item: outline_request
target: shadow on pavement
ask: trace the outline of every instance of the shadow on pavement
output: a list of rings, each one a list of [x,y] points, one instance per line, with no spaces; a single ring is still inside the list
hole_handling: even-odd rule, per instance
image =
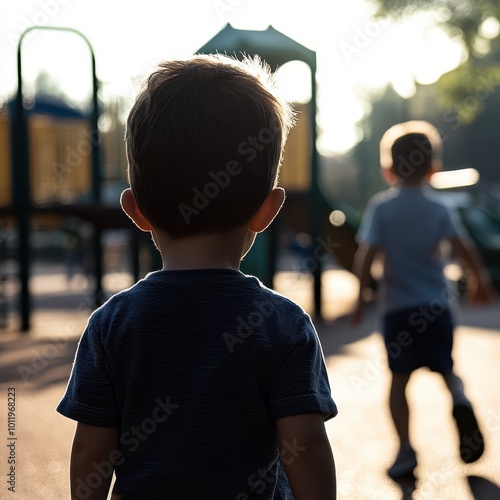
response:
[[[366,312],[362,322],[356,326],[350,324],[351,317],[350,313],[331,320],[324,320],[314,317],[313,321],[320,337],[325,356],[328,356],[342,353],[344,346],[361,340],[369,336],[375,332],[380,332],[380,320],[378,313],[376,302],[369,302],[366,307]],[[499,318],[500,298],[497,296],[494,303],[488,306],[469,306],[464,302],[459,304],[458,310],[456,314],[457,322],[457,327],[463,326],[498,331]]]
[[[3,342],[0,346],[0,383],[14,385],[22,383],[27,389],[42,389],[52,385],[67,381],[70,373],[78,342],[77,340],[60,338],[46,340],[42,339],[35,340],[28,338],[11,342]]]
[[[489,500],[500,499],[500,488],[494,483],[484,477],[474,476],[469,476],[467,477],[473,500]],[[397,479],[393,479],[394,483],[398,485],[401,491],[401,500],[412,500],[418,488],[418,484],[416,478],[411,474]]]
[[[489,500],[500,499],[500,488],[494,483],[485,478],[476,476],[468,476],[467,478],[474,500]]]
[[[73,311],[77,312],[86,311],[92,312],[94,300],[91,293],[76,292],[69,290],[71,291],[63,291],[55,293],[48,293],[34,297],[33,302],[33,308],[39,310],[51,310],[58,311],[62,309],[66,311]]]
[[[341,316],[333,320],[321,320],[313,317],[313,322],[317,330],[320,337],[323,350],[325,356],[329,356],[342,353],[346,345],[359,341],[372,335],[374,331],[377,331],[378,325],[376,314],[376,307],[374,303],[368,304],[365,316],[360,324],[355,326],[351,325],[351,314]]]
[[[460,305],[460,309],[458,315],[458,325],[488,329],[488,330],[497,331],[499,330],[498,313],[500,304],[497,296],[494,303],[489,306],[474,306]]]
[[[401,490],[401,500],[413,500],[413,494],[417,488],[417,482],[415,476],[411,474],[392,480],[397,484]]]

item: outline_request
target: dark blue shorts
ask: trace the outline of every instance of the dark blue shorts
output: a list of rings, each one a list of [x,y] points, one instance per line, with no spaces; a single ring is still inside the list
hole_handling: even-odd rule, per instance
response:
[[[453,341],[453,331],[454,325],[449,308],[422,306],[413,308],[391,312],[385,315],[383,323],[383,332],[390,370],[395,373],[409,373],[421,367],[427,367],[431,370],[444,374],[449,373],[453,367],[452,353]]]

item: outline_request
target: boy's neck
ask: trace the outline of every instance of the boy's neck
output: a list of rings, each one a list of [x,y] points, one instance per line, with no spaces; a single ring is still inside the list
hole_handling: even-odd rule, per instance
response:
[[[246,251],[248,240],[252,238],[247,228],[239,228],[228,232],[204,235],[199,235],[178,239],[172,238],[163,232],[154,231],[153,234],[155,242],[161,253],[163,264],[163,270],[209,269],[213,268],[222,269],[239,269],[241,260]]]

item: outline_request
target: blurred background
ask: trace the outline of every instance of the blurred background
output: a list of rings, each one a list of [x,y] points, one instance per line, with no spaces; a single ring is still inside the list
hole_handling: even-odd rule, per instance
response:
[[[68,286],[83,278],[101,299],[110,294],[101,283],[108,272],[129,274],[131,282],[160,265],[153,248],[118,211],[119,193],[128,185],[123,137],[125,119],[140,85],[160,60],[190,55],[204,48],[242,55],[247,43],[219,47],[217,34],[233,30],[257,38],[270,27],[314,54],[316,67],[291,56],[275,66],[283,94],[294,102],[300,117],[287,145],[281,180],[289,199],[272,233],[262,236],[242,267],[272,285],[278,270],[313,275],[314,311],[322,317],[321,272],[335,266],[350,270],[356,245],[354,237],[366,201],[385,186],[379,172],[378,143],[383,132],[393,123],[411,119],[426,119],[438,126],[444,141],[444,175],[435,178],[434,188],[446,191],[457,206],[465,224],[479,248],[495,282],[500,281],[500,171],[497,164],[500,151],[496,121],[500,98],[496,89],[500,81],[499,2],[393,2],[389,0],[358,0],[333,7],[321,2],[247,2],[243,0],[172,2],[144,1],[140,7],[115,2],[40,0],[2,3],[0,55],[3,76],[0,82],[0,253],[3,323],[17,289],[15,275],[63,267]],[[28,132],[25,143],[17,144],[16,105],[19,78],[22,82],[22,109]],[[17,210],[30,215],[24,227],[30,236],[25,251],[18,249],[23,236],[16,227]],[[30,150],[25,174],[16,167],[16,150]],[[328,256],[320,260],[313,255],[320,240],[327,243]],[[29,293],[27,276],[21,298]],[[54,30],[58,26],[80,32]],[[461,279],[455,266],[453,279]],[[18,49],[23,62],[16,60]]]

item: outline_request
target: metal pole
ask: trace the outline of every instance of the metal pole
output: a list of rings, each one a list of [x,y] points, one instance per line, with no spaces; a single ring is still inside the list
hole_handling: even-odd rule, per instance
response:
[[[316,57],[310,66],[311,72],[311,99],[310,103],[311,109],[311,187],[310,192],[311,214],[311,226],[312,248],[313,250],[318,242],[321,235],[322,220],[321,219],[321,209],[322,195],[319,186],[319,169],[317,149],[316,144],[317,138],[316,111]],[[318,318],[322,319],[322,293],[321,280],[323,265],[321,259],[314,259],[315,265],[313,271],[313,283],[314,313]]]
[[[17,73],[18,85],[13,116],[11,117],[12,178],[13,206],[14,212],[17,222],[17,246],[18,272],[20,285],[19,308],[21,324],[21,331],[26,332],[30,330],[30,321],[31,303],[29,286],[30,268],[30,234],[31,228],[30,179],[30,169],[28,128],[26,115],[23,105],[22,72],[21,65],[21,42],[26,32],[20,37],[17,53]]]
[[[92,151],[92,196],[94,204],[99,204],[101,199],[100,172],[100,139],[98,125],[99,116],[98,97],[98,81],[96,75],[95,55],[89,40],[80,32],[72,28],[45,26],[32,26],[24,31],[20,36],[17,48],[17,92],[15,102],[15,111],[12,121],[11,145],[12,151],[12,185],[14,213],[17,219],[18,257],[20,288],[20,296],[19,305],[21,321],[21,330],[25,332],[30,330],[31,297],[29,288],[30,268],[30,252],[31,212],[29,139],[28,122],[23,104],[22,69],[22,42],[29,31],[40,30],[62,31],[74,33],[82,38],[88,46],[91,55],[93,92],[92,101],[92,110],[90,122]],[[95,231],[94,237],[95,281],[95,300],[98,305],[102,299],[102,260],[101,233],[100,229]]]
[[[100,145],[100,137],[98,125],[100,111],[99,113],[98,91],[99,83],[96,74],[96,66],[94,53],[88,41],[91,54],[93,90],[92,97],[92,110],[90,119],[92,154],[92,199],[95,204],[99,205],[101,201],[101,168]],[[93,245],[94,257],[94,276],[95,282],[94,301],[96,306],[100,306],[104,302],[102,293],[103,265],[102,232],[101,228],[94,223]]]

